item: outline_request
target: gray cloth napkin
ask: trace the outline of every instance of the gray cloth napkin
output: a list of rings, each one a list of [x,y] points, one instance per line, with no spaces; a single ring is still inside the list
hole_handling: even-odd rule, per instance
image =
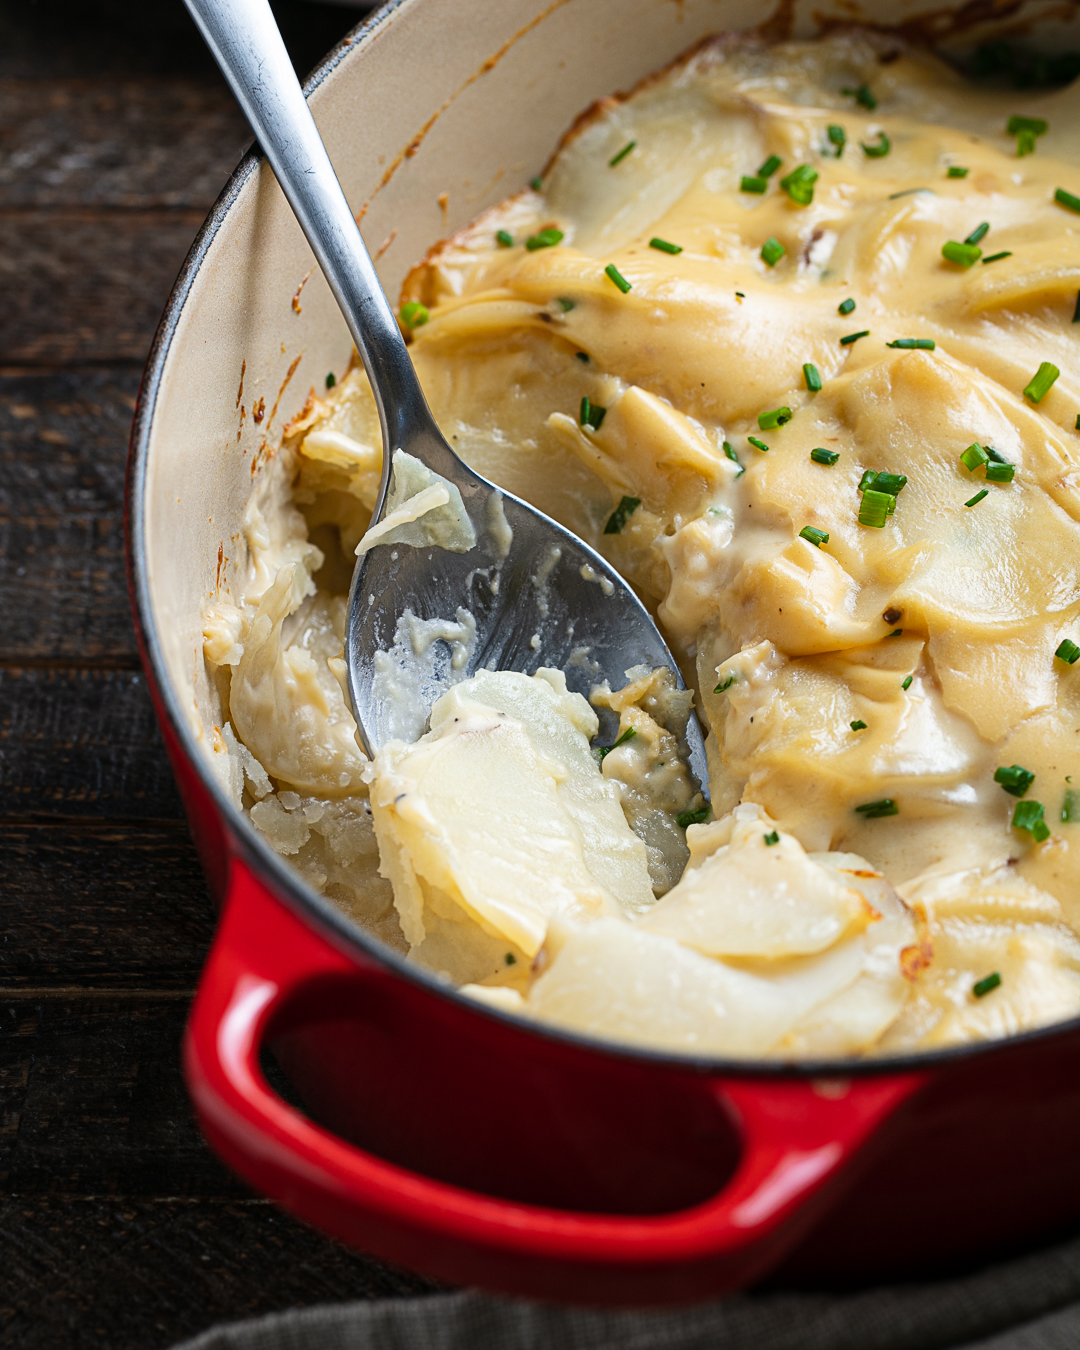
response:
[[[887,1286],[845,1295],[794,1293],[743,1294],[681,1310],[604,1312],[530,1303],[468,1291],[416,1298],[316,1306],[215,1328],[173,1350],[1077,1350],[1080,1345],[1080,1238],[955,1280]]]

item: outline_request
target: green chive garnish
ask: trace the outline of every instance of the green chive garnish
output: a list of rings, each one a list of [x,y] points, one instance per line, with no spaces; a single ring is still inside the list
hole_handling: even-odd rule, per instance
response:
[[[1076,323],[1080,322],[1080,291],[1078,291],[1076,303],[1074,309],[1074,313],[1072,323]]]
[[[1004,791],[1017,798],[1023,798],[1037,776],[1032,772],[1021,766],[1015,764],[1007,767],[999,767],[993,775],[994,781],[1000,785]]]
[[[913,681],[913,675],[908,675],[902,682],[901,688],[905,691],[909,689]]]
[[[983,488],[970,499],[964,503],[965,507],[972,507],[982,501],[988,494],[988,489]]]
[[[538,176],[530,179],[530,187],[537,191],[541,190],[542,186],[542,178]]]
[[[736,683],[736,675],[730,674],[714,687],[714,694],[719,694],[725,692]]]
[[[986,468],[986,480],[990,482],[1012,482],[1015,475],[1015,466],[1010,464],[996,463],[991,462]]]
[[[861,330],[861,331],[851,334],[845,336],[840,339],[840,345],[850,345],[865,336],[870,335],[870,330]]]
[[[935,350],[936,345],[934,340],[923,338],[901,338],[885,344],[890,348],[894,348],[906,350]]]
[[[676,817],[676,822],[679,827],[685,829],[690,825],[704,823],[710,815],[710,807],[706,805],[698,810],[679,812]]]
[[[857,720],[850,723],[850,729],[853,731],[859,731],[867,728],[867,724],[861,720]]]
[[[609,535],[621,533],[629,518],[641,504],[641,499],[624,495],[606,523],[603,533]]]
[[[588,396],[583,396],[580,406],[580,426],[588,426],[595,431],[599,431],[607,411],[606,407],[592,403]]]
[[[726,439],[723,443],[723,449],[727,458],[739,466],[739,472],[736,477],[745,472],[745,468],[741,464],[736,453],[730,443]]]
[[[1060,659],[1070,665],[1074,664],[1080,656],[1080,647],[1076,643],[1069,639],[1064,639],[1055,651],[1055,657]]]
[[[781,189],[786,192],[790,199],[797,204],[803,206],[809,205],[813,200],[814,184],[819,176],[818,172],[808,164],[801,164],[779,182]]]
[[[1036,842],[1041,842],[1050,836],[1050,831],[1044,820],[1044,804],[1034,801],[1027,800],[1018,802],[1014,810],[1012,820],[1012,827],[1030,832]]]
[[[1035,403],[1039,403],[1048,392],[1061,373],[1053,363],[1042,362],[1038,370],[1024,390],[1024,395]]]
[[[885,798],[877,801],[864,804],[854,807],[855,812],[862,815],[866,819],[873,819],[900,814],[894,799]]]
[[[606,275],[624,295],[632,289],[632,285],[619,271],[614,264],[608,264],[604,270]]]
[[[504,957],[504,961],[507,966],[511,966],[516,964],[516,956],[512,953],[506,953]]]
[[[855,88],[846,87],[841,90],[842,95],[853,97],[860,106],[872,111],[877,108],[877,99],[865,83]]]
[[[804,526],[798,536],[818,548],[829,541],[829,533],[810,526]]]
[[[973,472],[990,462],[990,456],[984,448],[977,443],[973,443],[960,456],[961,461],[969,471]]]
[[[876,158],[884,157],[888,155],[891,149],[891,142],[886,134],[883,130],[878,132],[878,145],[873,145],[860,142],[862,149],[867,157]]]
[[[958,179],[966,177],[969,172],[968,167],[954,166],[949,166],[947,173],[947,178]]]
[[[749,443],[762,452],[768,452],[769,448],[767,444],[752,436],[748,436]]]
[[[782,159],[775,155],[770,155],[762,164],[757,171],[757,176],[763,178],[768,179],[782,165]]]
[[[564,297],[559,297],[558,302],[564,313],[569,312],[575,308],[576,302],[570,298]]]
[[[669,241],[654,236],[649,242],[649,246],[654,249],[673,255],[677,255],[683,251],[683,247]]]
[[[842,315],[846,316],[854,311],[856,307],[856,303],[854,299],[849,297],[840,303],[838,307],[838,312]]]
[[[887,638],[895,638],[901,636],[903,632],[903,628],[894,630],[887,635],[886,634]]]
[[[988,232],[990,228],[989,222],[983,221],[965,237],[964,243],[970,245],[978,245]]]
[[[637,733],[635,729],[631,727],[623,731],[612,745],[608,747],[597,747],[597,757],[600,762],[612,751],[622,746],[636,737]]]
[[[806,389],[810,392],[819,392],[822,387],[822,382],[820,374],[815,366],[811,363],[805,363],[802,367]]]
[[[884,528],[888,517],[895,508],[895,499],[892,495],[867,488],[862,495],[858,516],[859,524],[875,528]]]
[[[500,229],[496,234],[496,241],[502,247],[507,248],[512,247],[514,242],[512,234],[504,229]]]
[[[1037,138],[1046,133],[1048,125],[1046,121],[1042,119],[1019,116],[1011,116],[1007,124],[1007,134],[1017,136],[1017,156],[1022,157],[1035,151]]]
[[[768,186],[768,180],[762,177],[744,175],[741,177],[740,186],[741,191],[760,195],[766,193]]]
[[[1059,188],[1055,190],[1054,198],[1057,203],[1075,212],[1080,213],[1080,197],[1068,192],[1063,189]]]
[[[759,414],[758,419],[759,430],[769,430],[781,427],[791,420],[793,415],[791,409],[785,405],[776,409]]]
[[[1061,811],[1061,822],[1066,823],[1076,823],[1080,818],[1080,796],[1071,789],[1067,789],[1064,795]]]
[[[637,144],[636,140],[630,140],[609,162],[609,167],[614,167],[633,151]]]
[[[547,227],[526,240],[526,247],[529,252],[558,245],[564,239],[564,232],[554,227]]]
[[[861,493],[868,487],[872,486],[876,477],[876,472],[868,469],[863,472],[856,491]]]
[[[334,388],[337,382],[336,377],[332,371],[325,376],[325,386],[327,390]]]
[[[999,972],[994,972],[975,983],[972,988],[973,995],[977,998],[981,998],[1002,984],[1001,976]]]
[[[763,244],[760,255],[762,259],[768,266],[773,267],[786,252],[786,248],[774,237],[770,236]]]
[[[834,465],[839,459],[839,452],[832,451],[821,447],[818,447],[811,450],[810,455],[811,460],[819,464],[830,466]]]
[[[949,241],[942,246],[942,254],[945,259],[966,268],[971,266],[978,261],[982,254],[982,250],[976,246],[956,241]]]
[[[421,303],[417,301],[412,301],[402,305],[400,313],[403,323],[408,327],[414,329],[428,322],[430,317],[428,309]]]
[[[1012,251],[1002,251],[988,256],[981,259],[982,264],[992,263],[1003,259],[1012,256]]]
[[[844,128],[834,124],[827,127],[827,137],[832,146],[835,147],[835,157],[839,159],[842,155],[846,142],[846,134]]]
[[[865,486],[875,491],[897,497],[906,485],[908,481],[906,475],[878,472],[866,471],[863,476],[864,481],[868,474],[872,474],[870,480]],[[860,491],[867,490],[860,484]]]
[[[768,833],[763,836],[763,841],[766,846],[770,846],[778,844],[779,840],[779,833],[775,830]]]
[[[579,351],[575,353],[576,358],[580,361],[587,363],[589,362],[588,354],[582,351]]]

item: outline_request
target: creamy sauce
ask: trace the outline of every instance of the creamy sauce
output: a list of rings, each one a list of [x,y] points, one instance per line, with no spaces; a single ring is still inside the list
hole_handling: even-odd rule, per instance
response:
[[[604,102],[565,141],[538,190],[521,192],[436,249],[408,279],[402,299],[423,302],[431,318],[413,333],[411,354],[440,427],[474,468],[559,519],[606,555],[648,600],[696,684],[709,735],[712,819],[685,825],[700,810],[645,672],[630,672],[627,691],[599,693],[633,735],[597,765],[574,751],[580,781],[611,787],[623,809],[610,840],[639,840],[654,902],[598,880],[557,787],[573,773],[545,757],[529,719],[477,695],[464,736],[440,715],[423,741],[414,716],[390,763],[362,763],[337,686],[326,598],[309,581],[324,559],[303,530],[351,555],[367,530],[380,468],[378,419],[364,377],[355,370],[292,431],[292,503],[265,501],[245,604],[207,614],[207,657],[231,673],[231,727],[279,789],[358,804],[405,767],[445,841],[440,858],[377,804],[375,822],[404,932],[393,940],[501,1006],[601,1033],[682,1049],[781,1055],[882,1052],[1002,1035],[1080,1013],[1080,796],[1080,667],[1055,656],[1063,641],[1080,643],[1080,378],[1073,321],[1080,287],[1080,215],[1054,200],[1057,188],[1080,195],[1080,89],[1025,95],[975,88],[934,59],[850,36],[773,48],[720,39],[625,99]],[[488,816],[469,857],[500,847],[521,881],[521,913],[495,924],[491,903],[514,909],[511,882],[500,901],[467,899],[471,863],[444,877],[470,831],[470,792]],[[530,900],[536,842],[499,780],[499,762],[544,817],[567,903]],[[1047,120],[1029,155],[1005,131],[1014,113]],[[440,798],[429,762],[459,763],[460,792]],[[301,799],[278,823],[289,851],[306,826]],[[1061,372],[1045,392],[1031,382],[1045,362]],[[542,603],[546,559],[532,579]],[[263,792],[252,819],[272,817]],[[466,768],[483,743],[483,773]]]

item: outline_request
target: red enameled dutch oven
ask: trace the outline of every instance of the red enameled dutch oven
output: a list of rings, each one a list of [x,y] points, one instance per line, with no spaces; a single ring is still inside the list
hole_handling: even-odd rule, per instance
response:
[[[244,558],[243,508],[308,387],[348,361],[346,329],[268,168],[252,154],[240,166],[196,241],[170,300],[149,360],[134,425],[129,470],[130,577],[146,669],[196,841],[222,917],[187,1028],[186,1078],[208,1140],[243,1177],[291,1211],[346,1242],[442,1279],[557,1300],[629,1305],[705,1298],[780,1270],[786,1278],[849,1281],[931,1270],[1034,1242],[1080,1218],[1080,1024],[1072,1022],[1003,1042],[903,1061],[782,1066],[693,1060],[619,1048],[519,1022],[462,999],[358,930],[269,847],[232,801],[213,748],[221,707],[201,655],[200,611]],[[426,247],[535,174],[574,116],[597,97],[632,84],[711,31],[743,28],[762,19],[756,0],[403,0],[399,0],[363,24],[323,64],[307,86],[313,110],[391,295]],[[262,1046],[271,1046],[307,1108],[295,1110],[270,1089],[259,1065]],[[808,5],[783,4],[769,35],[813,36]],[[1044,30],[1046,45],[1080,47],[1074,24],[1056,20]],[[903,13],[908,25],[931,6],[919,0]],[[867,16],[894,19],[889,3],[877,3]]]

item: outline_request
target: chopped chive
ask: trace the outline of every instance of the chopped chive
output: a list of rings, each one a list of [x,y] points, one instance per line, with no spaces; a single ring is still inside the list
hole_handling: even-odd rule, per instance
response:
[[[901,636],[903,632],[902,628],[894,630],[887,635],[886,634],[887,638],[893,638]]]
[[[853,731],[859,731],[867,728],[867,724],[861,720],[857,720],[850,723],[850,729]]]
[[[863,491],[858,514],[858,522],[863,525],[875,528],[884,528],[888,517],[895,508],[895,498],[891,495],[868,488]]]
[[[988,489],[984,488],[977,493],[970,499],[964,503],[965,507],[972,507],[982,501],[988,494]]]
[[[1004,791],[1017,798],[1023,798],[1037,776],[1032,772],[1021,766],[1015,764],[1011,766],[997,768],[993,776],[994,781],[1002,787]]]
[[[624,295],[632,289],[632,285],[619,271],[614,264],[609,264],[604,268],[605,274]]]
[[[768,180],[762,177],[745,175],[741,177],[740,186],[741,191],[760,195],[766,193],[768,186]]]
[[[841,93],[846,96],[853,97],[859,105],[871,111],[877,108],[877,99],[865,83],[853,88],[848,87],[842,88]]]
[[[870,335],[870,330],[861,330],[861,331],[851,334],[845,336],[840,339],[840,345],[850,345],[865,336]]]
[[[1009,118],[1006,129],[1009,136],[1019,135],[1021,131],[1028,131],[1037,136],[1045,134],[1048,129],[1048,124],[1044,119],[1018,115],[1014,115]]]
[[[789,197],[795,203],[802,206],[807,206],[813,201],[814,185],[819,176],[818,172],[808,164],[801,164],[789,174],[780,180],[780,187]]]
[[[578,360],[588,364],[589,358],[588,354],[582,351],[578,351],[574,354]]]
[[[909,689],[913,681],[913,675],[909,675],[902,681],[901,688],[905,691]]]
[[[872,485],[877,475],[875,471],[867,469],[863,473],[858,484],[857,491],[861,493],[868,487]]]
[[[496,234],[496,241],[501,247],[508,248],[513,246],[514,240],[512,234],[504,229],[500,229]]]
[[[842,315],[846,316],[854,311],[856,307],[856,303],[854,299],[849,297],[840,303],[838,307],[838,312]]]
[[[1038,370],[1024,390],[1024,395],[1035,403],[1039,403],[1048,392],[1061,373],[1053,363],[1042,362]]]
[[[949,241],[942,246],[942,254],[945,259],[966,268],[971,266],[978,261],[982,254],[982,250],[976,246],[955,241]]]
[[[676,816],[676,822],[679,827],[684,829],[691,825],[704,823],[710,815],[710,807],[707,805],[697,810],[680,812]]]
[[[325,386],[327,390],[334,388],[337,382],[336,377],[333,372],[329,372],[325,378]]]
[[[1015,475],[1015,466],[1010,464],[990,463],[986,469],[986,481],[991,482],[1012,482]]]
[[[723,443],[723,449],[727,458],[739,466],[739,473],[735,476],[737,477],[744,473],[745,469],[741,464],[736,453],[730,443],[726,439]]]
[[[569,312],[575,308],[576,302],[570,298],[564,297],[559,297],[558,302],[564,313]]]
[[[1080,647],[1076,643],[1069,639],[1064,639],[1055,651],[1055,657],[1070,665],[1074,664],[1080,656]]]
[[[757,419],[760,430],[769,430],[781,427],[791,420],[793,415],[791,409],[786,406],[782,407],[759,414]]]
[[[990,227],[989,222],[983,221],[965,237],[964,243],[968,245],[978,245],[989,231]]]
[[[868,486],[875,491],[897,497],[906,485],[908,480],[905,475],[882,472],[877,472]]]
[[[969,471],[973,472],[989,463],[990,459],[989,455],[983,447],[977,443],[973,443],[960,455],[960,460]]]
[[[820,374],[815,365],[811,363],[805,363],[802,367],[806,389],[810,392],[819,392],[822,387],[822,382]]]
[[[1012,816],[1012,828],[1029,831],[1038,843],[1049,837],[1050,832],[1045,823],[1043,804],[1035,801],[1026,800],[1017,802]]]
[[[773,267],[787,251],[784,245],[779,242],[775,237],[770,236],[762,246],[760,254],[761,258],[768,266]]]
[[[637,733],[633,727],[629,727],[620,734],[611,746],[597,748],[597,757],[600,762],[612,751],[624,745],[636,737]]]
[[[649,242],[649,246],[654,249],[660,251],[673,255],[677,255],[683,251],[683,247],[669,241],[654,236]]]
[[[1061,811],[1061,822],[1066,823],[1076,823],[1080,818],[1080,796],[1071,789],[1067,789],[1064,795]]]
[[[537,191],[541,190],[543,185],[542,178],[538,176],[530,179],[530,187]]]
[[[429,321],[430,315],[427,307],[417,301],[412,301],[402,305],[400,313],[402,322],[411,329],[421,326]]]
[[[804,526],[798,536],[818,548],[829,541],[829,533],[811,526]]]
[[[763,841],[766,846],[771,846],[779,843],[779,836],[778,831],[774,830],[764,835],[763,836]]]
[[[819,464],[830,466],[834,465],[840,458],[839,452],[832,451],[821,447],[818,447],[811,450],[810,455],[811,460]]]
[[[739,292],[737,291],[733,294],[740,300],[745,299],[745,293]]]
[[[1034,133],[1026,129],[1019,132],[1017,136],[1017,157],[1022,157],[1034,153],[1036,146],[1036,137]]]
[[[748,436],[749,443],[762,452],[768,452],[769,448],[767,444],[752,436]]]
[[[781,158],[775,155],[770,155],[762,164],[757,171],[757,176],[763,178],[768,179],[780,167],[783,162]]]
[[[954,166],[949,166],[947,173],[947,178],[958,179],[966,177],[969,172],[968,167]]]
[[[638,508],[641,504],[641,499],[624,495],[606,523],[603,533],[609,535],[621,533],[630,517]]]
[[[1078,291],[1076,303],[1074,309],[1074,314],[1072,319],[1072,323],[1076,323],[1080,322],[1080,291]]]
[[[582,427],[588,426],[595,431],[599,431],[607,411],[606,407],[592,403],[588,396],[583,396],[580,405],[580,423]]]
[[[1057,203],[1075,212],[1080,213],[1080,197],[1077,196],[1061,188],[1055,189],[1054,199]]]
[[[854,807],[855,812],[862,815],[866,819],[875,819],[899,814],[898,808],[894,799],[887,798],[864,804]]]
[[[843,127],[838,125],[832,124],[827,127],[827,136],[830,143],[835,149],[835,157],[839,159],[842,155],[846,142],[846,133]]]
[[[997,451],[992,447],[985,444],[982,448],[984,449],[992,462],[999,464],[1008,464],[1009,462]]]
[[[994,972],[986,977],[978,981],[973,985],[972,990],[973,995],[977,998],[981,998],[1002,984],[1001,976],[999,972]]]
[[[1003,251],[981,258],[982,264],[992,263],[1003,259],[1012,256],[1012,251]]]
[[[903,338],[886,343],[887,347],[905,350],[927,350],[932,351],[936,349],[936,345],[934,339],[918,338]]]
[[[554,227],[547,227],[526,239],[526,250],[535,251],[541,249],[558,245],[564,239],[564,232]]]
[[[878,145],[873,145],[860,142],[861,147],[867,157],[875,158],[879,158],[887,156],[891,149],[891,143],[885,132],[882,129],[878,134]]]
[[[730,674],[720,681],[714,689],[714,694],[724,693],[729,689],[737,682],[737,678],[735,674]]]
[[[504,963],[508,966],[516,965],[516,957],[513,953],[507,952],[504,957]]]
[[[614,167],[618,164],[633,151],[637,144],[636,140],[630,140],[609,162],[609,167]]]

